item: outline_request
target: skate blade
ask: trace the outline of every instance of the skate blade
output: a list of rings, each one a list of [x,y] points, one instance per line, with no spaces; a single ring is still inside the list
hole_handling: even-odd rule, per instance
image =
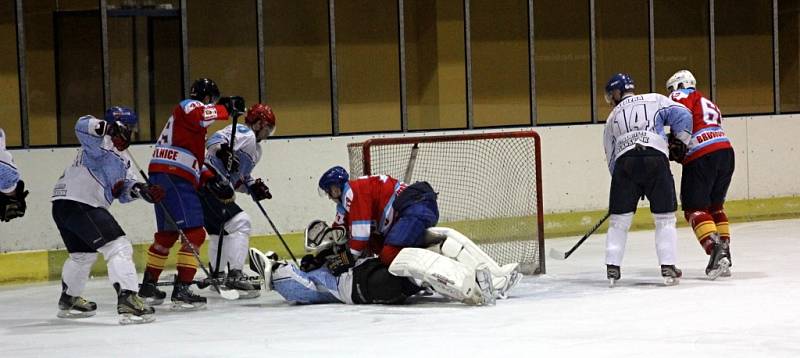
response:
[[[141,297],[140,295],[140,297],[144,302],[145,303],[150,306],[155,306],[163,304],[164,300],[165,299],[159,299],[148,297]]]
[[[680,281],[679,278],[675,277],[664,277],[664,285],[667,286],[673,286],[678,285]]]
[[[89,311],[85,312],[81,311],[61,310],[57,313],[57,318],[74,319],[78,319],[91,317],[95,315],[97,311]]]
[[[176,312],[185,312],[201,310],[206,308],[206,303],[199,303],[193,304],[182,302],[172,302],[170,309]]]
[[[237,290],[239,294],[239,299],[252,299],[260,297],[260,290],[256,289],[257,290]]]
[[[140,324],[149,323],[155,321],[155,316],[151,314],[147,314],[138,316],[131,314],[122,314],[119,321],[119,325],[125,325]]]
[[[726,268],[720,275],[720,277],[731,277],[732,275],[730,268]]]
[[[610,288],[614,288],[616,285],[616,280],[612,278],[609,278],[608,281],[608,287]]]
[[[729,268],[730,264],[729,260],[726,258],[724,258],[720,260],[719,265],[717,268],[710,271],[707,274],[710,280],[714,280],[716,279],[724,273]]]

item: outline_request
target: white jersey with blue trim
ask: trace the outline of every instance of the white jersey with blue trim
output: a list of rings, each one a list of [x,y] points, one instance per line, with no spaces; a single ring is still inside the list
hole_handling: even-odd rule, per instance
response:
[[[65,169],[54,188],[51,200],[72,200],[96,207],[108,208],[114,199],[112,192],[114,186],[118,184],[122,185],[118,200],[123,203],[134,200],[130,195],[131,188],[136,182],[136,174],[131,167],[131,161],[127,152],[118,151],[114,146],[110,137],[97,134],[96,130],[103,121],[88,115],[80,118],[76,123],[75,132],[82,145],[73,163]]]
[[[239,170],[231,177],[232,182],[238,185],[237,190],[241,192],[246,192],[246,187],[239,184],[246,181],[249,186],[254,180],[251,175],[254,168],[261,158],[262,154],[262,149],[256,138],[256,135],[247,125],[237,124],[237,128],[234,146],[234,151],[236,156],[239,161]],[[206,142],[206,165],[213,167],[219,174],[227,178],[229,174],[224,163],[215,155],[216,151],[212,151],[212,146],[223,144],[229,144],[231,136],[232,125],[229,125],[214,133]]]
[[[672,133],[686,143],[691,136],[692,124],[692,114],[686,107],[658,93],[648,93],[650,94],[633,95],[626,97],[618,104],[614,108],[607,118],[604,133],[604,147],[609,169],[613,174],[614,164],[621,155],[638,146],[650,147],[662,152],[665,156],[669,155],[665,126],[669,126]]]
[[[11,194],[15,191],[20,175],[12,156],[10,152],[6,148],[6,136],[4,131],[0,127],[0,192],[7,194]]]

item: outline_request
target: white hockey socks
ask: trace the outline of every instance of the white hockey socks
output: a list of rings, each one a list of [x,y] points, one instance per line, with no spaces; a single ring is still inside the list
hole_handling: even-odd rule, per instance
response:
[[[653,214],[655,225],[655,244],[660,266],[661,265],[675,265],[677,260],[677,234],[675,212],[667,213]]]
[[[138,292],[138,278],[135,266],[132,259],[132,247],[130,242],[124,235],[114,240],[99,248],[98,251],[102,253],[106,261],[108,272],[108,277],[112,284],[119,283],[121,289]]]
[[[606,240],[606,264],[621,266],[625,250],[628,232],[631,225],[634,213],[630,212],[631,213],[619,214],[611,214],[608,221],[610,221]]]
[[[92,265],[93,265],[97,257],[97,253],[87,253],[79,252],[77,253],[70,253],[62,268],[62,280],[67,286],[66,294],[75,297],[81,296],[82,293],[88,280]]]

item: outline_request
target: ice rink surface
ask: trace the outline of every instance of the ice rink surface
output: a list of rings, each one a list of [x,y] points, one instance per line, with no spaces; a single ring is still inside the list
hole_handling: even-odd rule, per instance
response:
[[[157,307],[157,320],[151,324],[120,326],[115,311],[116,297],[106,278],[92,278],[84,296],[99,303],[98,314],[88,319],[70,320],[56,318],[59,282],[0,287],[0,357],[349,357],[386,356],[421,357],[723,357],[800,357],[800,241],[800,220],[732,224],[733,277],[709,281],[703,272],[707,259],[688,228],[679,229],[679,266],[685,274],[678,287],[663,287],[655,254],[653,231],[631,232],[618,288],[607,288],[604,265],[604,235],[593,236],[566,261],[547,260],[548,275],[525,278],[508,299],[489,307],[469,307],[431,297],[421,298],[406,306],[348,306],[341,304],[309,306],[286,305],[274,291],[254,300],[226,301],[206,291],[199,291],[210,296],[207,310],[192,312],[170,312],[165,305]],[[576,242],[577,238],[547,240],[547,245],[564,251]]]

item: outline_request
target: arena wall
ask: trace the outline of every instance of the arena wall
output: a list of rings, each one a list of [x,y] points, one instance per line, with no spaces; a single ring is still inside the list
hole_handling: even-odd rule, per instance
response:
[[[311,219],[332,219],[334,210],[333,203],[317,194],[316,185],[319,174],[333,165],[348,166],[346,144],[367,139],[374,136],[341,136],[269,140],[263,143],[264,157],[255,172],[256,176],[266,178],[274,198],[263,203],[273,221],[282,233],[301,231]],[[727,119],[725,127],[736,149],[737,168],[729,194],[729,200],[800,196],[800,165],[797,165],[800,153],[795,136],[800,130],[800,115],[741,117]],[[603,124],[536,127],[542,139],[543,200],[546,213],[591,211],[605,209],[610,178],[602,148]],[[8,223],[0,223],[0,253],[28,250],[45,250],[62,249],[63,245],[51,217],[49,199],[54,184],[66,165],[74,159],[77,148],[49,148],[11,151],[30,190],[27,216]],[[111,210],[134,243],[150,242],[155,227],[153,209],[149,204],[140,201],[125,205],[114,204]],[[238,201],[254,218],[254,235],[272,233],[256,206],[244,195]],[[146,164],[153,145],[135,145],[130,150],[140,163]],[[463,133],[467,131],[379,135],[384,136],[412,136]],[[680,167],[673,163],[676,184],[680,184]],[[519,130],[510,128],[502,131]]]

